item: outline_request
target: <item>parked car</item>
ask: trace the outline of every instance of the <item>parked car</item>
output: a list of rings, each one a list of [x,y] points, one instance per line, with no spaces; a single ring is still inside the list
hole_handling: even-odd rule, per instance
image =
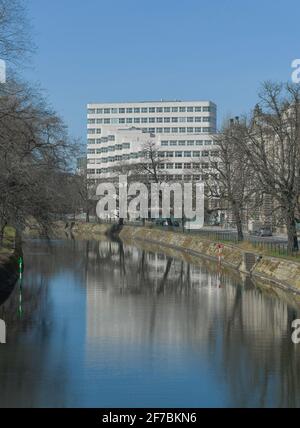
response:
[[[262,237],[269,237],[273,236],[272,231],[270,228],[261,228],[260,231],[259,236]]]
[[[262,237],[269,237],[273,236],[272,231],[270,228],[265,227],[265,228],[256,229],[249,232],[250,235]]]
[[[177,220],[170,218],[159,218],[161,219],[157,219],[155,222],[156,225],[167,227],[168,226],[175,227],[179,227],[179,222]]]

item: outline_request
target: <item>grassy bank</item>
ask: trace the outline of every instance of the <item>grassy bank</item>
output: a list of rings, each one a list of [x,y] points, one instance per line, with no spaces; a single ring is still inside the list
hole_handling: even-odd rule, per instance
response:
[[[4,233],[2,241],[0,241],[0,254],[4,255],[8,255],[13,253],[15,246],[15,244],[16,232],[14,228],[8,226],[4,229]]]

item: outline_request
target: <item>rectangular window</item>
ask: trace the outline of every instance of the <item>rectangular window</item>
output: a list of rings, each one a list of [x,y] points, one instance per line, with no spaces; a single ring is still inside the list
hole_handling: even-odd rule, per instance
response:
[[[155,113],[155,108],[154,107],[150,107],[149,109],[149,113]]]
[[[112,124],[118,124],[118,119],[116,118],[112,118],[111,121]]]
[[[123,149],[130,149],[130,143],[123,143],[122,146]]]
[[[88,119],[88,124],[95,124],[95,119]]]
[[[186,128],[184,127],[180,127],[179,130],[180,133],[186,133]]]
[[[210,112],[211,110],[212,109],[208,106],[204,106],[203,108],[203,112]]]
[[[95,114],[96,112],[96,110],[94,109],[88,109],[88,114]]]
[[[147,123],[148,122],[148,118],[141,118],[141,122],[143,123]]]
[[[166,166],[167,164],[167,169],[173,169],[174,167],[174,163],[167,163]]]
[[[187,130],[188,133],[193,133],[193,127],[188,127]]]
[[[119,124],[124,124],[125,122],[125,118],[119,118]]]
[[[157,107],[156,110],[157,113],[162,113],[163,112],[163,108],[161,107]]]
[[[197,146],[202,146],[203,145],[203,141],[201,140],[197,140],[196,143]]]
[[[150,117],[149,119],[149,123],[155,123],[155,118],[154,117]]]
[[[172,128],[172,133],[177,133],[178,132],[178,128]]]
[[[97,119],[96,122],[98,124],[102,124],[103,123],[103,119],[101,118],[102,119]]]
[[[182,151],[176,151],[175,153],[175,157],[182,157]]]
[[[164,107],[164,112],[167,113],[171,111],[170,107]]]
[[[194,107],[187,107],[187,112],[193,112],[194,111]]]
[[[110,114],[110,108],[105,108],[104,110],[104,114]]]
[[[112,114],[117,114],[118,113],[118,109],[116,108],[112,108],[111,111]]]
[[[170,142],[170,146],[177,146],[177,141],[175,140],[171,140]]]
[[[134,118],[134,123],[140,123],[140,118]]]
[[[212,141],[210,140],[205,140],[205,145],[212,145]]]
[[[100,108],[96,110],[96,113],[99,114],[103,114],[103,110],[104,109]]]
[[[126,108],[126,113],[130,113],[128,114],[132,113],[133,109],[132,111],[132,108]]]
[[[95,149],[88,149],[87,153],[90,154],[95,154]]]
[[[125,108],[119,108],[119,112],[120,114],[124,114],[125,112]]]
[[[168,146],[169,142],[167,141],[161,141],[161,146]]]
[[[195,116],[195,122],[201,122],[202,121],[202,117],[197,116],[196,118]]]
[[[110,124],[110,119],[109,118],[105,118],[104,120],[104,124]]]
[[[178,140],[178,145],[181,146],[185,146],[186,145],[186,141],[184,140],[180,140],[179,142]]]
[[[96,133],[94,128],[90,128],[92,129],[88,129],[88,134],[95,134]]]
[[[170,128],[164,128],[164,133],[170,133]]]
[[[87,140],[88,144],[95,144],[95,139],[89,139]]]
[[[187,143],[188,146],[194,146],[194,140],[188,140]]]
[[[164,120],[165,123],[169,123],[170,122],[170,118],[169,117],[165,117]]]
[[[163,118],[162,117],[158,117],[157,119],[156,117],[156,122],[158,123],[162,123],[163,122]]]
[[[179,122],[186,122],[186,117],[179,117]]]
[[[172,107],[172,112],[178,112],[178,107]]]
[[[149,133],[155,133],[155,128],[149,128]]]
[[[202,111],[202,107],[200,106],[196,106],[195,108],[195,112],[201,112]]]
[[[167,157],[174,157],[174,152],[172,151],[168,151],[167,153]]]
[[[144,113],[148,113],[148,108],[147,107],[143,107],[142,109],[141,107],[141,112]]]
[[[134,113],[140,113],[140,108],[134,108]]]
[[[175,163],[175,169],[182,169],[182,163]]]
[[[195,132],[197,133],[201,133],[202,128],[200,127],[195,127]]]
[[[203,117],[202,121],[205,122],[210,122],[211,120],[211,118],[209,117]]]
[[[156,128],[156,132],[158,133],[162,133],[163,132],[163,128]]]
[[[172,121],[173,123],[177,123],[178,122],[178,118],[176,117],[172,117]]]
[[[127,118],[126,121],[126,123],[132,123],[132,118]]]
[[[186,112],[186,107],[180,107],[179,110],[181,112]]]
[[[184,163],[184,168],[187,169],[191,169],[191,163]]]

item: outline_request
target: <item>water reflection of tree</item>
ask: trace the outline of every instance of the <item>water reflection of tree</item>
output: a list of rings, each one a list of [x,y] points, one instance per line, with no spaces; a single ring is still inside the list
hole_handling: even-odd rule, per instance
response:
[[[53,324],[52,302],[49,291],[51,280],[60,274],[68,272],[81,275],[82,265],[85,261],[82,250],[86,243],[62,242],[57,241],[49,242],[37,240],[28,242],[24,244],[25,260],[25,268],[24,277],[16,283],[11,293],[0,307],[0,318],[5,320],[7,325],[7,344],[1,348],[0,369],[0,407],[33,407],[49,405],[60,407],[66,406],[68,398],[65,389],[68,381],[65,368],[65,360],[68,352],[65,339],[66,331],[57,332],[54,339]],[[59,362],[53,356],[53,345],[61,358]]]
[[[181,325],[175,324],[180,329],[176,333],[183,341],[187,341],[195,352],[207,352],[217,375],[226,382],[230,389],[229,405],[244,406],[300,406],[300,383],[299,350],[291,343],[290,334],[291,321],[299,316],[299,309],[269,293],[263,292],[252,284],[248,279],[244,282],[225,273],[210,269],[204,262],[197,266],[176,258],[145,249],[138,250],[135,246],[115,242],[113,247],[106,244],[97,244],[100,259],[98,264],[89,268],[89,282],[104,274],[108,279],[112,269],[119,279],[122,287],[118,290],[129,295],[140,294],[148,296],[148,304],[149,318],[145,317],[144,339],[151,343],[155,341],[157,333],[157,323],[161,314],[162,297],[173,295],[179,305],[184,305],[183,319]],[[91,251],[97,251],[96,245]],[[112,293],[119,293],[115,288]],[[223,288],[219,288],[220,281]]]

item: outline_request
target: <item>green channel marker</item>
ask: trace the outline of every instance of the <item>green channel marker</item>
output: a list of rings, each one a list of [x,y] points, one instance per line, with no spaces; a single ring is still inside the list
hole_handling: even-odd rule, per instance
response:
[[[23,263],[23,259],[24,258],[20,257],[18,258],[19,272],[20,273],[24,272],[23,271],[23,267],[24,265]]]

